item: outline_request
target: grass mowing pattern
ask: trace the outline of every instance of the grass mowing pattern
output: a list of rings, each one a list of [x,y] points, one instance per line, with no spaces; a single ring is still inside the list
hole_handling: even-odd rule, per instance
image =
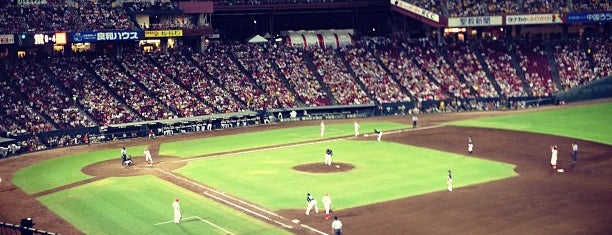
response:
[[[287,128],[263,131],[258,132],[223,136],[165,143],[160,146],[160,155],[173,156],[186,158],[208,154],[212,154],[261,147],[270,146],[323,139],[320,136],[320,125],[311,126]],[[325,134],[324,138],[328,138],[354,135],[354,128],[352,120],[344,124],[330,124],[326,125]],[[361,133],[372,133],[374,129],[379,129],[384,131],[408,128],[408,125],[389,122],[364,122],[360,124]]]
[[[77,182],[91,178],[91,176],[82,173],[81,169],[88,165],[99,162],[116,158],[118,166],[120,165],[120,149],[111,149],[102,151],[83,153],[50,159],[24,168],[15,173],[12,180],[14,184],[29,194],[36,193]],[[144,150],[145,146],[136,146],[134,147],[126,147],[127,153],[134,156],[139,156]]]
[[[309,191],[319,200],[328,191],[334,200],[334,208],[341,209],[359,206],[438,191],[446,190],[447,169],[454,171],[454,187],[461,187],[515,176],[514,165],[388,142],[337,140],[328,142],[237,155],[210,159],[204,159],[191,162],[185,167],[177,170],[177,172],[190,178],[244,198],[272,209],[305,208],[305,196]],[[354,170],[342,173],[318,174],[295,171],[291,168],[296,165],[324,161],[324,151],[330,147],[334,152],[333,161],[350,163],[356,166]]]
[[[607,144],[612,144],[612,125],[609,124],[612,119],[612,103],[603,103],[599,104],[563,108],[559,109],[493,117],[481,118],[469,120],[452,122],[451,125],[514,130],[563,136],[570,138],[582,139]]]
[[[98,234],[226,234],[225,232],[197,219],[184,220],[179,226],[171,222],[158,225],[154,224],[171,221],[173,217],[171,204],[175,198],[180,198],[183,219],[196,216],[207,220],[235,234],[291,234],[286,231],[252,218],[243,213],[221,205],[213,201],[160,179],[149,175],[145,176],[109,178],[37,198],[39,201],[85,233],[93,235]]]

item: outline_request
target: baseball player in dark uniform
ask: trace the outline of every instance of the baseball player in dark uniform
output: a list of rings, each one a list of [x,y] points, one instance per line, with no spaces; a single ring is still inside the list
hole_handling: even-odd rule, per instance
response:
[[[316,199],[313,197],[312,197],[310,193],[308,193],[306,198],[307,204],[307,208],[305,214],[308,215],[313,207],[315,208],[315,212],[318,213],[318,207]]]
[[[452,175],[451,170],[448,170],[447,186],[448,191],[451,191],[452,193]]]

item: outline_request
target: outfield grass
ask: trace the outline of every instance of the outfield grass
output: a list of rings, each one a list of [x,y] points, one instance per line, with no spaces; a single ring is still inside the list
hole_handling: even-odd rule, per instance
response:
[[[222,136],[198,139],[164,143],[160,147],[159,155],[174,156],[185,158],[203,155],[247,149],[285,144],[329,138],[354,135],[354,127],[352,121],[347,120],[346,124],[327,124],[325,130],[325,134],[324,138],[320,138],[320,126],[318,125],[270,130],[251,133]],[[361,133],[372,133],[374,129],[384,130],[382,131],[401,129],[409,127],[408,125],[390,122],[361,122],[360,125]]]
[[[514,165],[388,142],[339,140],[328,142],[241,154],[217,158],[196,160],[176,172],[193,179],[247,199],[268,208],[275,209],[305,208],[305,195],[310,191],[319,201],[326,191],[334,198],[335,209],[343,209],[438,191],[446,190],[447,170],[452,169],[456,188],[515,176]],[[298,172],[291,168],[296,165],[323,161],[326,148],[331,148],[334,152],[333,160],[352,164],[357,167],[349,172],[326,174]]]
[[[204,219],[234,234],[291,234],[286,231],[252,218],[241,212],[237,211],[194,193],[155,177],[148,176],[122,177],[109,178],[37,198],[39,201],[86,234],[214,234],[227,234],[226,232],[211,225],[199,219]],[[173,211],[171,204],[175,198],[180,198],[182,213],[183,218],[200,217],[185,220],[179,225],[172,223]]]
[[[569,107],[552,110],[532,112],[494,117],[480,118],[476,119],[452,122],[448,125],[515,130],[529,132],[549,134],[592,141],[607,144],[612,144],[612,125],[609,124],[612,119],[612,103],[602,103],[598,104],[588,105],[573,107]]]
[[[12,180],[14,184],[29,194],[36,193],[88,179],[92,177],[83,173],[81,169],[88,165],[99,162],[112,159],[116,159],[119,167],[120,161],[120,149],[111,149],[102,151],[82,153],[50,159],[24,168],[15,173]],[[145,146],[137,146],[133,147],[126,147],[127,153],[137,155],[144,151]]]

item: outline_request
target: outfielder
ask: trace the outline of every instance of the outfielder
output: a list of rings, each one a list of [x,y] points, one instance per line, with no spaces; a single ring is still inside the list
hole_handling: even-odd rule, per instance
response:
[[[331,218],[330,211],[332,203],[332,201],[328,193],[325,193],[325,194],[322,199],[322,202],[324,206],[325,212],[325,219],[327,220]]]
[[[354,121],[354,131],[355,137],[359,136],[359,129],[360,127],[357,121]]]
[[[148,148],[144,150],[145,161],[146,161],[149,166],[152,166],[153,164],[153,162],[151,154]]]
[[[309,192],[307,195],[306,202],[307,200],[307,208],[305,214],[308,215],[313,207],[315,208],[315,212],[318,213],[318,207],[316,199],[313,198]]]
[[[331,149],[327,149],[325,155],[324,164],[328,166],[331,166],[332,164],[332,154],[333,154]]]
[[[178,224],[179,222],[180,224],[181,215],[181,211],[179,203],[179,199],[177,197],[174,202],[172,204],[174,216],[174,223]]]

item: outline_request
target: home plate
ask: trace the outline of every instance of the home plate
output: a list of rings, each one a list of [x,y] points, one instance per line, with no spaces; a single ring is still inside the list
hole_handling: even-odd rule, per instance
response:
[[[297,219],[293,219],[292,222],[297,224],[298,223],[301,221]]]
[[[562,173],[564,172],[564,169],[557,169],[557,172]]]

